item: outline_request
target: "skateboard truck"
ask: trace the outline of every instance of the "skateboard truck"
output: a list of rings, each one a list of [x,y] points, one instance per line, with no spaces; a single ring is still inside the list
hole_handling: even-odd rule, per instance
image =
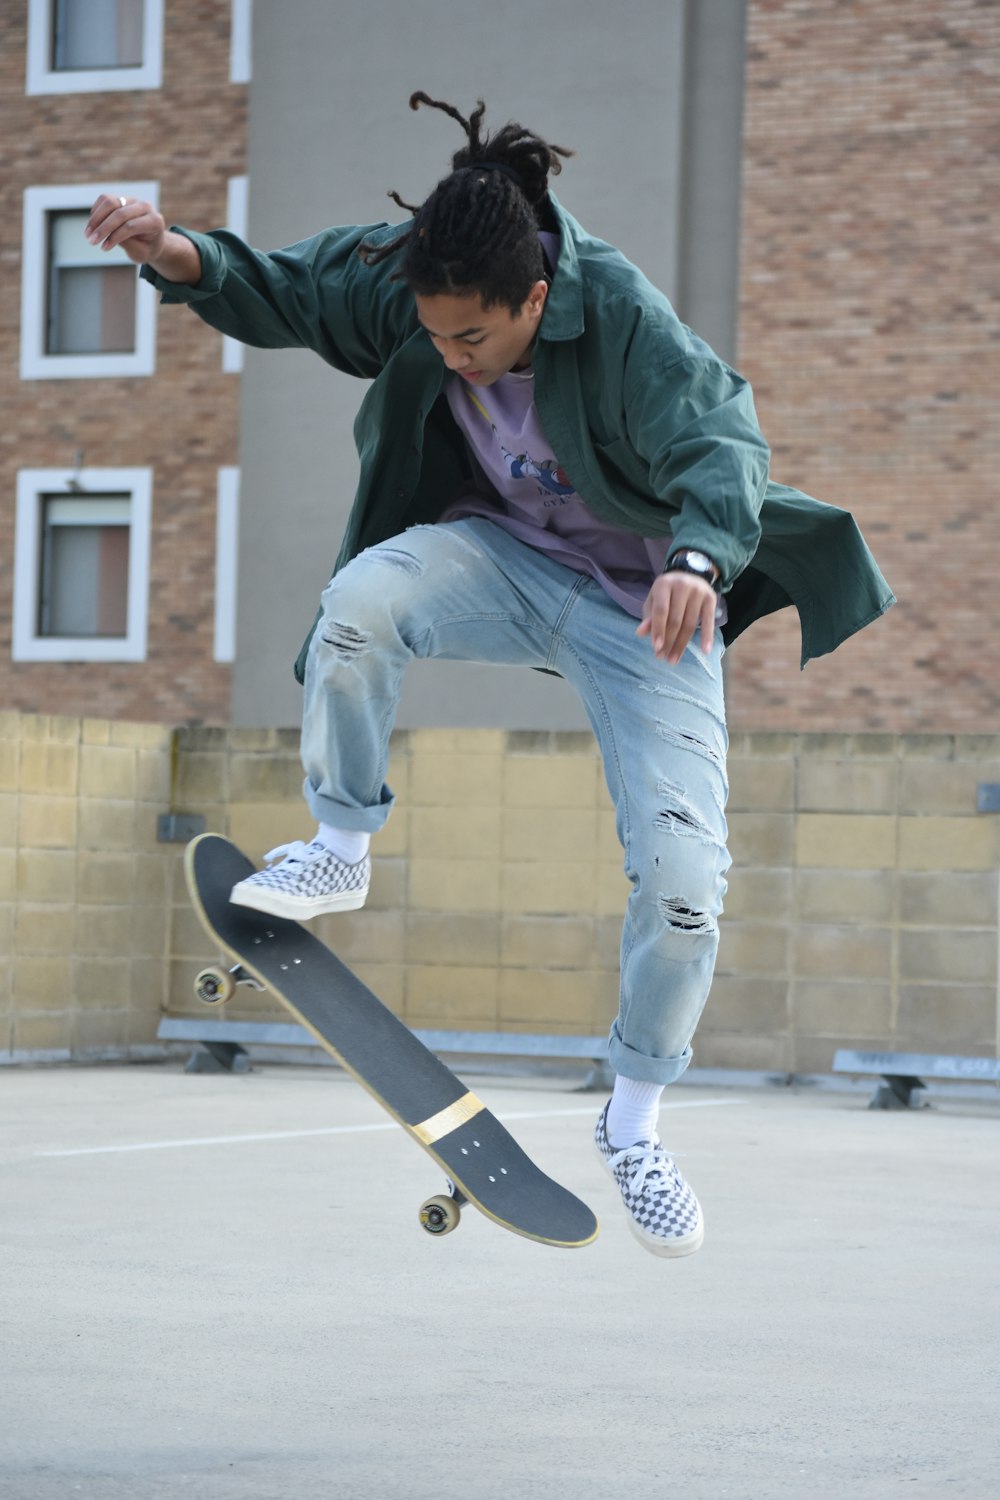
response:
[[[451,1232],[460,1224],[461,1208],[469,1201],[449,1178],[447,1182],[448,1190],[447,1194],[435,1195],[424,1202],[419,1213],[419,1220],[422,1228],[433,1236],[439,1237]]]
[[[228,969],[212,966],[199,971],[194,982],[194,991],[197,998],[205,1004],[222,1004],[231,999],[237,987],[242,985],[261,992],[267,988],[239,963]]]

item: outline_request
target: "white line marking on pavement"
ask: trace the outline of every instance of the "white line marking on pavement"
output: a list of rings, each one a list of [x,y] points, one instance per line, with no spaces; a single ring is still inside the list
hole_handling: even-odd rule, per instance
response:
[[[60,1158],[200,1147],[379,1132],[401,1128],[391,1121],[296,1131],[286,1131],[184,1139],[82,1148],[36,1151],[35,1156],[47,1158]],[[501,1121],[541,1120],[550,1118],[595,1115],[595,1106],[540,1111],[506,1112],[497,1115]],[[743,1102],[740,1098],[714,1099],[670,1102],[662,1105],[661,1110],[673,1110],[737,1105]]]
[[[329,1135],[364,1133],[393,1130],[398,1128],[394,1122],[387,1121],[373,1124],[324,1128],[312,1130],[260,1133],[200,1138],[192,1138],[86,1148],[35,1152],[38,1157],[68,1157],[224,1145]]]

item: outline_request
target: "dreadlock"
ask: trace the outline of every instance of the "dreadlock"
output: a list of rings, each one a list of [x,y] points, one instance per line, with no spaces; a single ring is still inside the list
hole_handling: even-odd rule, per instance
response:
[[[402,251],[401,264],[393,279],[406,281],[415,293],[430,296],[445,293],[464,295],[478,294],[485,308],[501,304],[516,314],[545,270],[537,231],[549,221],[548,177],[561,171],[560,157],[572,156],[571,150],[549,143],[512,121],[491,136],[480,133],[486,105],[480,100],[468,120],[451,105],[418,91],[409,98],[410,109],[417,110],[421,104],[440,110],[459,123],[467,136],[467,144],[452,156],[452,172],[443,178],[421,206],[409,205],[394,191],[388,196],[415,216],[413,226],[384,244],[363,243],[357,252],[368,266],[374,266]]]

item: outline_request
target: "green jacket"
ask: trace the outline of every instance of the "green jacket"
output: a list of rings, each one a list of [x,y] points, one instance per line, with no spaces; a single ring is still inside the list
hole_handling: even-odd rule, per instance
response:
[[[749,385],[679,321],[666,298],[614,248],[590,235],[552,198],[560,235],[560,254],[532,355],[539,421],[580,496],[598,515],[647,537],[664,535],[709,554],[722,569],[729,619],[723,634],[728,644],[757,618],[793,603],[802,623],[802,664],[835,648],[895,602],[850,513],[768,480],[769,451],[758,426]],[[203,276],[196,286],[169,284],[146,267],[141,274],[159,289],[165,302],[186,302],[211,326],[254,347],[309,347],[335,368],[371,381],[353,428],[360,461],[359,483],[335,570],[359,551],[416,523],[433,521],[468,482],[471,473],[463,441],[443,395],[446,368],[417,320],[413,297],[405,283],[392,280],[394,260],[367,268],[355,253],[362,240],[391,238],[398,226],[334,227],[298,244],[272,253],[256,252],[226,230],[204,235],[181,229],[201,251]]]

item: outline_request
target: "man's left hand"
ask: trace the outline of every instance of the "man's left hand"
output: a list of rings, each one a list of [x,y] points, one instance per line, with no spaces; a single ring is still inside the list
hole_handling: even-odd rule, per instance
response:
[[[707,655],[713,647],[716,611],[718,600],[715,590],[704,579],[682,571],[674,571],[657,576],[644,603],[642,621],[635,634],[640,637],[650,637],[656,657],[675,665],[679,662],[696,629],[700,624],[702,649]]]

